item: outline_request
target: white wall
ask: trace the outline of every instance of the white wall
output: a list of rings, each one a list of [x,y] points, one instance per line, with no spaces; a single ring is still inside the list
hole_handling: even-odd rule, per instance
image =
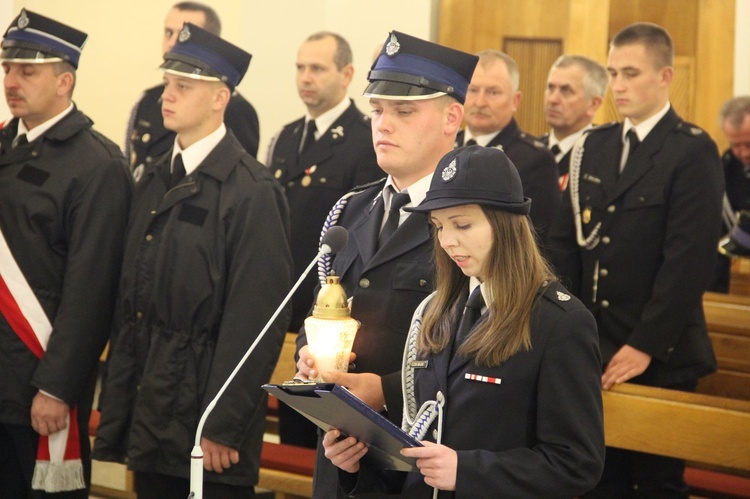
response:
[[[388,30],[395,29],[420,37],[431,38],[436,0],[381,0],[375,4],[367,0],[202,0],[217,10],[223,25],[222,36],[253,54],[251,65],[238,90],[257,108],[261,124],[261,143],[259,158],[263,161],[269,140],[286,123],[302,115],[305,110],[297,95],[294,82],[294,64],[298,47],[308,35],[321,30],[336,31],[352,44],[356,68],[355,79],[350,88],[350,94],[355,97],[361,94],[374,49],[385,40]],[[161,36],[165,14],[177,0],[0,0],[0,28],[4,30],[22,7],[63,22],[88,33],[89,37],[82,53],[74,99],[77,105],[94,120],[96,128],[122,146],[128,117],[133,105],[143,90],[161,81]],[[0,118],[8,113],[3,101]],[[367,111],[363,100],[357,100],[363,111]]]
[[[734,95],[750,95],[750,0],[736,0],[735,29],[735,54],[734,85]]]

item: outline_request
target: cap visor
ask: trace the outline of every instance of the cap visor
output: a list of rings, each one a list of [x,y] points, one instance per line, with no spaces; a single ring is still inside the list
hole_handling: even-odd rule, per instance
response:
[[[448,94],[436,90],[412,85],[407,83],[382,80],[377,80],[370,83],[363,93],[364,97],[400,100],[420,100],[436,98]]]
[[[207,81],[222,81],[217,77],[206,73],[203,69],[183,61],[173,60],[170,59],[163,62],[160,67],[164,71],[193,79],[197,79]]]
[[[57,56],[42,52],[37,49],[33,49],[21,47],[8,47],[1,50],[0,55],[0,60],[8,62],[32,64],[37,63],[44,63],[61,62],[63,59]]]

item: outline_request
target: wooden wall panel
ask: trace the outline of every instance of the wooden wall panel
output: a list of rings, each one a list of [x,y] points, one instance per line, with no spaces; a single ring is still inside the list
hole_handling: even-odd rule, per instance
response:
[[[545,82],[551,65],[562,53],[562,40],[544,40],[506,37],[502,50],[518,62],[519,66],[520,79],[519,88],[522,93],[522,100],[515,117],[523,130],[534,135],[541,135],[547,131],[547,126],[544,114],[544,96],[545,86],[538,85],[540,81]]]
[[[734,76],[734,34],[735,0],[441,0],[438,42],[473,53],[486,48],[503,49],[506,39],[547,40],[562,40],[562,53],[587,55],[606,65],[609,38],[632,22],[653,22],[665,27],[673,37],[677,59],[676,77],[671,90],[671,100],[676,110],[686,119],[706,129],[722,149],[727,145],[717,123],[717,115],[722,103],[732,96]],[[520,126],[537,131],[538,117],[525,117],[530,105],[541,110],[542,103],[530,101],[543,94],[548,67],[541,77],[536,77],[538,61],[523,55],[515,55],[522,74],[521,85],[531,84],[533,88],[525,90],[519,118]],[[599,124],[618,117],[611,100],[607,99],[594,120]],[[529,74],[526,68],[529,64],[535,67]]]

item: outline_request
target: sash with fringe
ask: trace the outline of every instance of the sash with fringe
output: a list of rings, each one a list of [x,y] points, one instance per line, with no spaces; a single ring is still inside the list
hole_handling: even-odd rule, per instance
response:
[[[50,322],[9,249],[0,229],[0,311],[12,329],[37,358],[41,359],[45,352],[52,329]],[[32,480],[32,488],[50,493],[83,489],[85,485],[80,450],[79,432],[76,407],[68,413],[66,428],[48,436],[40,436],[36,462]]]

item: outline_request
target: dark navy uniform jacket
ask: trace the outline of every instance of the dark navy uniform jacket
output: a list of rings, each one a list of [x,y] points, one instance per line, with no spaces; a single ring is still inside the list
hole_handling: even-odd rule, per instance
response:
[[[564,283],[592,312],[597,320],[604,363],[625,343],[653,357],[648,369],[632,381],[661,387],[694,380],[715,370],[716,364],[703,313],[702,298],[714,269],[720,232],[722,199],[724,182],[717,148],[709,136],[699,128],[683,121],[671,108],[645,138],[622,173],[618,176],[622,145],[622,124],[605,125],[589,131],[581,168],[579,197],[584,238],[601,221],[600,242],[591,250],[578,247],[570,197],[572,180],[563,196],[562,210],[550,234],[551,259]]]
[[[370,121],[352,102],[346,110],[301,158],[298,153],[304,126],[304,118],[286,125],[273,141],[269,151],[267,166],[284,189],[290,208],[292,247],[295,275],[299,277],[317,253],[322,226],[329,211],[340,198],[354,187],[385,177],[385,173],[378,167],[372,143]],[[317,280],[317,275],[313,270],[293,296],[293,309],[290,331],[298,332],[315,298],[313,293]]]
[[[189,478],[190,454],[200,416],[266,324],[291,287],[291,258],[288,243],[288,210],[281,189],[264,167],[249,155],[229,131],[195,171],[186,176],[179,184],[168,190],[171,154],[147,168],[137,185],[127,236],[103,407],[95,445],[95,459],[126,462],[131,470]],[[257,481],[267,402],[261,385],[268,382],[279,355],[288,320],[288,311],[281,313],[207,418],[202,436],[239,451],[240,461],[221,474],[206,472],[204,480],[251,487]]]
[[[130,200],[132,181],[119,148],[112,142],[92,129],[92,121],[75,108],[42,135],[31,142],[12,149],[11,143],[17,132],[18,119],[10,120],[0,132],[0,226],[12,255],[53,327],[45,355],[41,361],[23,344],[4,317],[0,314],[0,422],[29,426],[32,400],[39,388],[78,408],[79,428],[86,429],[91,407],[99,357],[108,338],[121,264],[123,242]]]
[[[350,198],[338,224],[349,231],[349,242],[333,259],[332,270],[341,277],[341,283],[352,302],[351,316],[361,322],[352,350],[357,354],[356,365],[350,372],[391,375],[383,384],[390,418],[400,424],[402,402],[400,388],[400,371],[404,345],[412,314],[421,301],[434,290],[434,266],[432,260],[433,243],[428,218],[415,212],[407,218],[383,247],[376,251],[377,240],[384,210],[382,196],[382,180]],[[335,498],[338,482],[337,469],[323,454],[323,447],[319,445],[316,463],[314,497],[328,499]],[[298,349],[307,344],[303,327],[297,341]]]
[[[441,443],[458,452],[456,492],[440,491],[438,498],[523,498],[527,497],[568,498],[581,495],[595,486],[602,472],[604,457],[604,437],[601,392],[600,357],[594,318],[582,304],[558,283],[553,282],[539,292],[530,323],[531,351],[520,351],[498,366],[480,366],[471,360],[455,357],[451,347],[427,358],[426,368],[414,369],[415,400],[417,409],[426,401],[435,400],[438,390],[446,397]],[[364,470],[354,491],[372,487],[410,498],[432,498],[433,489],[425,484],[421,473],[382,473]],[[501,379],[499,384],[466,379],[467,373]],[[438,425],[436,419],[424,439],[435,443]]]

